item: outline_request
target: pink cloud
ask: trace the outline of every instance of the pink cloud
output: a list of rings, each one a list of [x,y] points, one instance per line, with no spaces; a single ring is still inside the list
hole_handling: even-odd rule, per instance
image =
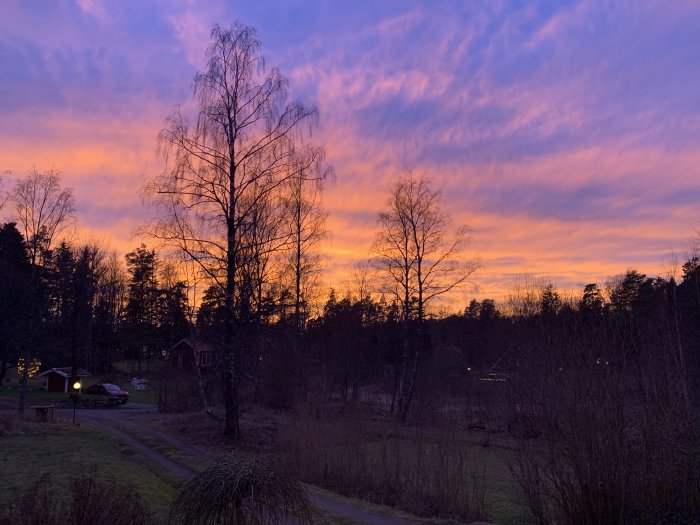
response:
[[[319,104],[323,122],[312,138],[325,147],[338,176],[324,194],[331,235],[324,246],[326,286],[338,286],[349,279],[353,265],[368,258],[386,186],[408,167],[433,177],[457,223],[475,228],[470,253],[486,264],[476,277],[480,290],[468,289],[452,296],[462,308],[471,296],[503,298],[518,273],[544,275],[563,288],[576,288],[634,267],[650,275],[661,272],[667,252],[682,250],[698,222],[697,205],[692,199],[698,183],[700,115],[692,89],[698,78],[687,42],[674,39],[680,25],[697,13],[697,3],[609,3],[587,0],[541,15],[532,5],[518,10],[505,3],[439,11],[441,6],[409,6],[355,27],[323,27],[323,19],[292,43],[290,33],[267,24],[258,29],[278,42],[279,67],[290,75],[292,96]],[[145,178],[163,169],[162,159],[155,157],[155,137],[169,111],[178,104],[191,113],[191,76],[202,67],[212,21],[226,23],[247,13],[218,2],[148,4],[163,33],[152,41],[149,31],[132,27],[137,44],[124,37],[132,22],[111,4],[85,0],[79,7],[94,19],[87,34],[73,13],[57,10],[55,23],[41,17],[5,30],[18,52],[14,68],[32,81],[5,85],[4,127],[0,128],[0,169],[12,169],[18,176],[31,167],[61,169],[66,184],[75,187],[84,233],[107,239],[122,252],[134,247],[133,231],[146,215],[137,192]],[[13,17],[24,11],[12,5],[6,12]],[[698,39],[683,33],[693,46]]]

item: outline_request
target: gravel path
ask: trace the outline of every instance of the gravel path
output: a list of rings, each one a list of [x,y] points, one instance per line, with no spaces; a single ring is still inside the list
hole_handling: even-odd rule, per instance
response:
[[[138,439],[127,431],[135,431],[142,435],[147,435],[166,443],[195,462],[201,462],[205,467],[211,464],[217,459],[212,454],[195,446],[178,436],[151,428],[138,420],[161,417],[154,405],[131,403],[115,409],[85,409],[80,411],[79,416],[80,420],[116,437],[180,479],[186,480],[194,475],[195,471],[177,463],[155,450],[147,443]],[[330,515],[350,520],[354,523],[373,525],[415,525],[428,523],[424,520],[393,517],[325,496],[321,494],[309,493],[309,499],[314,506]]]

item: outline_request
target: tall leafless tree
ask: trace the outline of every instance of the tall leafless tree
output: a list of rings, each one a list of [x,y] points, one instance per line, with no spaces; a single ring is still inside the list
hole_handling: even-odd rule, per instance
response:
[[[470,230],[465,227],[452,228],[449,214],[445,211],[439,192],[433,190],[427,178],[415,176],[410,171],[389,187],[386,211],[379,214],[378,222],[380,227],[373,249],[378,267],[385,276],[385,291],[393,294],[402,307],[403,329],[403,345],[398,386],[398,416],[405,421],[409,411],[414,391],[422,351],[426,343],[423,325],[427,305],[433,299],[467,283],[477,267],[476,262],[464,259],[461,251],[467,242]],[[416,327],[415,342],[410,344],[409,328],[413,320]]]
[[[288,103],[287,81],[276,68],[266,71],[260,43],[253,28],[235,22],[229,29],[215,25],[211,33],[211,44],[206,52],[207,62],[205,70],[194,76],[194,94],[199,107],[193,124],[178,109],[169,118],[159,136],[159,148],[166,158],[166,171],[146,186],[145,194],[159,211],[159,219],[146,230],[197,262],[204,274],[224,292],[226,312],[223,342],[223,380],[226,415],[225,434],[233,438],[239,438],[239,385],[241,376],[242,349],[237,340],[237,311],[244,257],[256,253],[255,236],[249,235],[259,224],[261,209],[288,179],[322,177],[323,149],[303,145],[304,138],[318,120],[318,111],[299,102]],[[300,166],[298,158],[306,159]]]
[[[21,228],[27,244],[31,265],[42,264],[44,253],[49,250],[58,236],[74,224],[75,216],[75,202],[72,188],[65,188],[61,187],[59,171],[53,169],[43,172],[33,168],[25,177],[17,181],[10,197],[15,209],[16,218]]]

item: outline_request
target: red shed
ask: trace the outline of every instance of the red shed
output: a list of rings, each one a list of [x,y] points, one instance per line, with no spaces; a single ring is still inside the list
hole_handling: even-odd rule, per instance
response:
[[[216,364],[216,352],[213,346],[205,342],[185,338],[181,340],[171,347],[169,358],[171,365],[181,369],[191,369],[196,365],[202,369],[213,368]]]
[[[66,393],[72,391],[72,386],[75,382],[80,380],[85,377],[91,376],[90,373],[82,369],[78,368],[75,376],[71,376],[72,367],[61,367],[59,368],[51,368],[37,375],[37,377],[44,377],[46,381],[45,385],[45,389],[50,392],[62,392]]]

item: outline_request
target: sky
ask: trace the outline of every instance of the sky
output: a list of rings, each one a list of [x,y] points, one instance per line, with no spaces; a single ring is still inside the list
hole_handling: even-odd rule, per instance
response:
[[[471,297],[502,299],[523,273],[539,276],[564,289],[578,289],[633,268],[650,275],[664,275],[673,253],[682,260],[700,225],[700,1],[587,0],[566,2],[475,1],[193,0],[1,0],[0,5],[0,171],[5,191],[30,169],[59,169],[64,184],[75,189],[80,234],[102,240],[123,254],[142,242],[133,233],[149,216],[138,191],[147,179],[163,171],[165,161],[156,155],[156,136],[173,108],[192,106],[192,78],[202,68],[212,23],[226,26],[236,20],[256,27],[268,67],[278,67],[289,80],[290,97],[318,106],[322,120],[312,139],[323,146],[336,174],[323,195],[330,233],[323,247],[324,287],[344,288],[356,265],[368,259],[388,186],[407,170],[430,178],[456,225],[468,225],[474,231],[466,254],[482,262],[473,284],[450,297],[452,309],[462,309]]]

